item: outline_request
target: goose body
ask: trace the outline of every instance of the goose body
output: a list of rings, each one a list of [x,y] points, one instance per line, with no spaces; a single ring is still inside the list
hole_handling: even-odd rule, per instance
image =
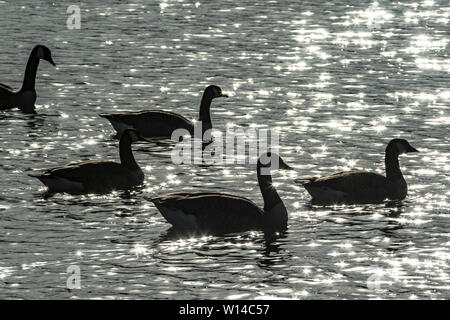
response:
[[[186,118],[178,114],[173,112],[154,110],[144,110],[142,111],[131,111],[114,114],[100,114],[100,116],[109,120],[113,127],[117,132],[118,137],[122,136],[123,131],[131,128],[137,130],[144,138],[170,138],[174,130],[179,129],[186,129],[193,137],[194,133],[194,123]],[[201,102],[199,120],[202,124],[202,133],[208,129],[212,128],[212,124],[210,116],[210,106],[213,99],[219,97],[227,97],[218,86],[208,86],[205,90]]]
[[[181,192],[177,193],[168,194],[159,198],[152,199],[152,201],[167,221],[177,228],[186,229],[197,229],[202,230],[209,229],[219,231],[222,227],[234,224],[238,226],[234,231],[246,230],[253,227],[262,228],[262,217],[264,213],[256,204],[246,198],[222,193],[209,193],[203,192],[185,193]],[[241,215],[241,211],[246,213]]]
[[[35,102],[37,98],[35,87],[35,79],[40,59],[46,60],[54,66],[55,66],[50,51],[46,46],[38,45],[32,51],[29,57],[26,68],[22,88],[16,92],[10,87],[4,84],[0,84],[0,111],[17,107],[25,113],[35,113]]]
[[[390,141],[386,149],[385,159],[386,169],[386,176],[375,173],[359,170],[355,170],[336,173],[331,175],[318,178],[310,178],[309,182],[302,184],[314,200],[338,202],[378,202],[386,199],[397,200],[401,200],[405,198],[407,194],[407,185],[399,166],[398,156],[404,153],[413,152],[419,152],[403,139],[395,139]]]
[[[142,183],[144,179],[144,175],[142,171],[135,161],[131,149],[132,138],[131,129],[124,132],[124,133],[119,143],[121,163],[105,160],[90,160],[76,163],[72,163],[59,167],[47,170],[40,174],[30,174],[30,176],[38,178],[42,183],[48,187],[47,196],[57,193],[82,194],[91,193],[107,193],[114,190],[127,190]]]
[[[192,136],[194,133],[194,126],[193,122],[178,114],[166,111],[148,110],[144,110],[142,111],[130,111],[117,114],[101,114],[101,116],[109,120],[111,124],[116,131],[119,137],[120,137],[123,132],[128,129],[134,129],[143,131],[142,135],[148,138],[156,137],[165,138],[171,137],[173,131],[177,129],[186,129]]]
[[[273,186],[270,174],[262,174],[261,169],[263,166],[259,160],[257,165],[258,181],[264,201],[263,210],[250,200],[244,197],[224,193],[204,192],[198,192],[188,193],[184,192],[174,193],[151,199],[164,218],[177,229],[185,229],[204,232],[221,233],[239,232],[250,230],[266,230],[279,231],[283,230],[287,227],[288,213],[276,190]],[[291,169],[279,157],[280,169]]]

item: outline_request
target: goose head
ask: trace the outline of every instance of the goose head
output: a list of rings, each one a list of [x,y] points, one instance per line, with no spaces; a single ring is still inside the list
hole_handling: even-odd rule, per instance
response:
[[[418,150],[411,146],[407,140],[403,139],[394,139],[389,142],[389,143],[387,147],[387,150],[392,150],[395,154],[399,155],[407,153],[415,152],[419,152]]]
[[[261,174],[265,175],[266,174],[270,174],[270,170],[272,169],[293,170],[293,168],[286,164],[284,160],[277,154],[272,152],[266,152],[268,153],[264,153],[259,157],[258,162],[258,167],[261,168]]]
[[[209,93],[208,94],[211,98],[212,99],[220,97],[227,97],[229,96],[223,93],[221,88],[217,86],[213,85],[209,85],[205,90],[205,93]]]
[[[47,61],[51,64],[56,67],[56,66],[52,58],[51,52],[50,49],[43,45],[38,45],[34,48],[33,52],[34,51],[38,59],[41,59]]]

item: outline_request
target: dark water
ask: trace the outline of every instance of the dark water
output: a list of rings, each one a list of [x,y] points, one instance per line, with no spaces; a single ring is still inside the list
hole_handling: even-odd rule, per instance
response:
[[[253,1],[110,1],[81,3],[81,30],[67,30],[67,3],[22,0],[0,2],[1,53],[0,58],[0,81],[20,89],[28,53],[37,42],[51,47],[57,69],[41,61],[37,83],[37,116],[24,115],[17,111],[0,113],[0,298],[44,298],[267,299],[363,299],[374,298],[421,299],[450,299],[449,252],[450,113],[449,2],[445,1],[360,2],[270,1],[258,5]],[[135,156],[146,174],[145,186],[129,194],[117,193],[104,196],[79,196],[59,195],[47,200],[42,200],[43,185],[26,175],[33,169],[54,167],[68,162],[96,158],[118,159],[117,142],[109,123],[96,115],[101,112],[148,109],[173,110],[194,119],[203,90],[209,84],[219,85],[231,97],[214,101],[211,109],[215,128],[224,131],[228,128],[277,128],[280,132],[280,154],[297,169],[295,173],[274,172],[274,182],[289,212],[289,229],[277,240],[266,240],[261,232],[251,232],[218,237],[175,237],[157,209],[143,198],[175,191],[217,191],[243,195],[262,205],[253,164],[207,166],[171,164],[170,149],[164,145],[141,143],[134,145]],[[409,186],[408,198],[398,204],[321,207],[312,205],[306,191],[292,182],[300,175],[320,175],[355,167],[384,172],[384,146],[394,137],[403,137],[422,152],[401,157],[401,166]],[[81,272],[81,289],[67,291],[68,266],[79,265]]]

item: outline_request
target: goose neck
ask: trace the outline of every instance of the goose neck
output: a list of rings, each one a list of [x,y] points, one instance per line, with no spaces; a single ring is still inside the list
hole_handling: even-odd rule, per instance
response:
[[[264,201],[264,214],[262,217],[262,223],[265,230],[272,231],[279,231],[283,230],[287,228],[288,218],[288,214],[285,206],[278,194],[276,190],[272,184],[272,179],[270,173],[264,175],[261,167],[258,161],[257,174],[258,172],[258,180],[260,188]]]
[[[403,179],[403,177],[402,173],[400,169],[398,157],[398,152],[397,152],[388,146],[386,150],[385,158],[386,176],[388,180],[393,181],[397,181]]]
[[[30,55],[27,63],[24,78],[22,87],[21,91],[34,91],[35,89],[35,81],[38,67],[39,63],[39,59],[37,56],[36,49],[34,49]]]
[[[268,212],[278,204],[282,201],[272,183],[272,178],[270,172],[263,172],[263,169],[270,170],[267,168],[262,168],[261,164],[258,161],[257,170],[257,176],[260,189],[264,202],[264,212]]]
[[[211,103],[213,99],[211,94],[207,91],[205,91],[202,98],[200,106],[199,119],[204,125],[205,126],[207,125],[211,125],[210,108]]]
[[[119,148],[121,164],[130,169],[133,170],[139,169],[139,167],[135,160],[131,147],[132,142],[132,138],[128,135],[124,134],[121,139],[119,144]]]

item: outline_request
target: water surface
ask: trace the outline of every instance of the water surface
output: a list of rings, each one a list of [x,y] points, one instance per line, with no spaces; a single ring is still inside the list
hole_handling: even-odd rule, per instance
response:
[[[66,24],[68,4],[20,0],[0,2],[0,29],[3,35],[0,58],[0,81],[19,89],[29,52],[38,43],[51,47],[57,68],[41,61],[37,82],[37,116],[24,115],[17,111],[0,112],[0,297],[27,299],[55,298],[174,299],[374,299],[450,299],[449,270],[450,156],[449,21],[450,7],[448,1],[355,2],[271,1],[259,4],[252,1],[111,1],[81,3],[81,30],[68,30]],[[124,110],[158,109],[174,111],[195,119],[203,89],[210,84],[217,84],[231,97],[214,101],[211,109],[215,128],[224,131],[228,128],[271,128],[280,130],[280,155],[297,170],[293,173],[274,172],[274,183],[289,212],[289,229],[277,239],[267,239],[260,231],[222,236],[182,237],[173,234],[162,216],[145,198],[176,191],[215,191],[243,195],[262,205],[253,164],[203,165],[173,165],[167,145],[140,143],[133,146],[137,160],[146,174],[145,186],[130,193],[119,192],[102,196],[80,196],[58,195],[48,200],[41,199],[44,188],[37,180],[27,176],[33,169],[48,168],[74,161],[99,158],[118,159],[118,145],[110,124],[96,114]],[[384,173],[384,149],[390,138],[405,138],[422,152],[401,157],[401,166],[410,189],[407,198],[400,203],[324,207],[312,205],[306,191],[292,181],[300,175],[321,175],[356,167]],[[81,270],[81,290],[66,290],[68,266],[77,264]]]

